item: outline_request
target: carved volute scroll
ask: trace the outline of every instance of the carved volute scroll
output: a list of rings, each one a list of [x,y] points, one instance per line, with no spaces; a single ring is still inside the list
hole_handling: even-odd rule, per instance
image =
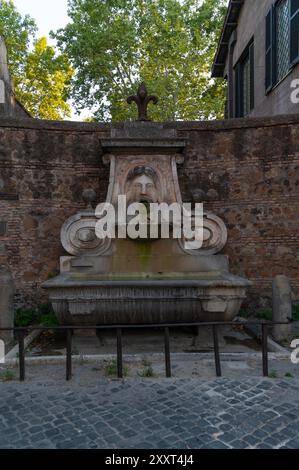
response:
[[[83,255],[88,256],[99,256],[104,254],[109,248],[111,244],[111,239],[102,240],[96,237],[95,228],[97,221],[94,212],[84,211],[86,212],[81,212],[68,219],[64,224],[61,230],[61,243],[68,254],[75,256]]]
[[[193,249],[192,251],[188,250],[184,247],[185,240],[179,240],[179,244],[183,251],[193,256],[207,256],[214,255],[222,251],[226,245],[228,237],[227,229],[224,223],[220,218],[209,212],[204,212],[203,230],[204,240],[202,248],[195,250]]]

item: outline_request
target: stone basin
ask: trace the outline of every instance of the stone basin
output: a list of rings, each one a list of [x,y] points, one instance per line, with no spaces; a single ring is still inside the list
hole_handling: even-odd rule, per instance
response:
[[[44,287],[50,289],[50,299],[60,322],[66,324],[105,324],[170,323],[208,321],[232,321],[238,313],[242,303],[246,296],[246,288],[251,284],[247,281],[229,273],[195,273],[188,275],[182,273],[144,274],[133,273],[125,276],[120,274],[86,277],[62,275],[45,283]]]

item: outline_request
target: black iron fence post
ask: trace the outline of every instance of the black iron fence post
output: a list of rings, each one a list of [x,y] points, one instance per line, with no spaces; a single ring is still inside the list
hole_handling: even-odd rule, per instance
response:
[[[72,342],[73,330],[70,328],[68,328],[67,331],[67,342],[66,361],[66,380],[69,381],[71,380],[72,376]]]
[[[268,363],[268,325],[265,323],[263,323],[262,326],[262,346],[263,366],[263,375],[264,377],[268,377],[269,376]]]
[[[216,373],[217,377],[221,377],[222,375],[220,358],[219,345],[218,334],[218,330],[217,325],[213,325],[213,332],[214,350],[215,357]]]
[[[166,376],[167,378],[171,378],[171,368],[170,349],[170,340],[169,329],[168,327],[164,329],[165,347],[165,358],[166,372]]]
[[[25,381],[25,344],[24,340],[25,336],[25,330],[19,330],[18,332],[19,352],[19,374],[20,380],[21,382]]]
[[[165,362],[166,374],[166,378],[171,378],[172,374],[171,366],[170,343],[170,328],[174,328],[179,326],[190,327],[208,327],[212,326],[214,347],[215,363],[217,377],[222,377],[222,372],[218,333],[221,325],[226,325],[234,326],[235,322],[204,322],[202,323],[189,323],[140,325],[122,325],[86,327],[82,326],[83,329],[115,329],[117,336],[117,372],[118,378],[123,378],[123,353],[122,332],[130,328],[141,329],[157,328],[164,331]],[[44,331],[49,330],[66,331],[66,380],[70,381],[72,377],[72,339],[74,327],[60,326],[62,327],[42,327],[0,328],[0,331],[13,331],[18,341],[19,353],[19,377],[20,381],[25,381],[25,377],[26,373],[25,368],[25,337],[27,330],[32,331],[37,330]],[[285,325],[290,324],[285,322],[265,322],[254,321],[250,324],[260,325],[261,329],[262,359],[263,377],[269,377],[269,363],[268,342],[269,328],[275,325]]]
[[[122,330],[121,328],[117,328],[117,369],[118,377],[119,379],[123,378],[123,364],[122,345]]]

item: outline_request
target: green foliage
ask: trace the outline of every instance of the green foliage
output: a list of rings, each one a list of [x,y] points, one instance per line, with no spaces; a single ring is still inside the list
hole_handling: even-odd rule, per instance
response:
[[[249,312],[244,309],[241,309],[239,313],[239,316],[242,318],[248,318],[250,316]]]
[[[299,304],[294,304],[293,307],[293,320],[295,321],[299,321]]]
[[[58,322],[50,304],[44,304],[34,308],[25,309],[27,308],[21,308],[17,309],[15,316],[15,327],[26,327],[32,325],[41,325],[47,327],[51,327],[58,326]]]
[[[143,368],[138,374],[140,377],[145,378],[153,377],[154,375],[154,371],[151,362],[149,362],[145,357],[142,361]]]
[[[153,364],[145,358],[143,358],[142,363],[143,366],[145,367],[149,367]]]
[[[292,374],[289,372],[285,374],[285,378],[294,378],[293,374]]]
[[[101,9],[97,0],[69,0],[68,13],[72,21],[64,28],[52,34],[62,51],[68,55],[76,72],[74,80],[73,97],[78,110],[85,108],[93,109],[94,115],[98,120],[110,120],[118,121],[136,119],[136,106],[128,106],[125,99],[129,94],[135,94],[138,84],[144,80],[150,93],[158,95],[160,99],[159,104],[150,108],[151,118],[156,121],[177,120],[193,120],[219,118],[223,117],[225,90],[224,81],[211,79],[211,68],[227,4],[227,0],[101,0]]]
[[[59,325],[58,322],[57,318],[54,313],[49,313],[41,316],[40,315],[40,320],[39,322],[42,326],[47,327],[55,327]]]
[[[7,370],[3,372],[0,372],[0,381],[5,382],[11,381],[15,380],[16,376],[14,372],[10,370]]]
[[[256,315],[257,318],[263,320],[272,321],[272,309],[262,309],[258,311]]]
[[[12,77],[14,81],[16,96],[32,115],[37,118],[50,119],[62,119],[70,114],[71,109],[67,102],[71,89],[71,81],[74,72],[65,54],[58,55],[53,47],[48,46],[46,38],[35,39],[37,28],[34,20],[28,15],[22,17],[11,0],[0,0],[0,35],[4,36],[7,45],[9,66]],[[30,49],[33,44],[33,50]]]
[[[256,315],[257,318],[269,321],[272,321],[272,309],[262,309],[258,311]],[[299,321],[299,304],[294,304],[293,307],[293,320],[295,321]]]
[[[57,318],[52,308],[51,304],[41,304],[41,305],[37,307],[37,320],[40,325],[47,327],[54,327],[59,325]]]
[[[66,55],[56,55],[54,48],[47,45],[47,39],[44,37],[35,41],[33,51],[28,54],[26,63],[24,67],[24,76],[20,77],[16,77],[15,84],[18,97],[22,103],[30,113],[36,117],[54,120],[59,120],[71,115],[71,110],[70,106],[66,101],[69,95],[71,80],[73,76],[73,70],[68,61]]]
[[[56,272],[49,272],[47,276],[48,281],[49,280],[52,279],[58,275],[58,273]]]
[[[154,371],[152,367],[153,366],[145,366],[142,370],[142,371],[138,373],[139,376],[143,378],[149,378],[154,376]]]
[[[27,14],[23,18],[14,5],[13,1],[9,0],[0,0],[0,35],[4,36],[8,50],[10,70],[13,77],[21,77],[24,73],[24,67],[26,63],[30,44],[35,35],[37,28],[34,20]]]
[[[107,363],[106,364],[104,369],[105,375],[109,377],[114,376],[114,377],[117,376],[117,360],[112,360]],[[125,378],[128,374],[128,369],[127,367],[123,367],[123,375]]]
[[[26,327],[33,324],[37,323],[37,320],[36,309],[30,309],[20,308],[16,310],[15,319],[15,326],[18,327]]]
[[[274,379],[280,378],[278,377],[278,373],[277,372],[273,370],[273,372],[272,370],[269,374],[269,378]]]

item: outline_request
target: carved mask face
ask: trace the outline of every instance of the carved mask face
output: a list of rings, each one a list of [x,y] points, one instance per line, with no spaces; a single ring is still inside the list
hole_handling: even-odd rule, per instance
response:
[[[151,203],[158,202],[158,191],[154,181],[151,177],[144,174],[136,177],[129,182],[127,192],[127,196],[129,203],[136,202],[147,202]]]

